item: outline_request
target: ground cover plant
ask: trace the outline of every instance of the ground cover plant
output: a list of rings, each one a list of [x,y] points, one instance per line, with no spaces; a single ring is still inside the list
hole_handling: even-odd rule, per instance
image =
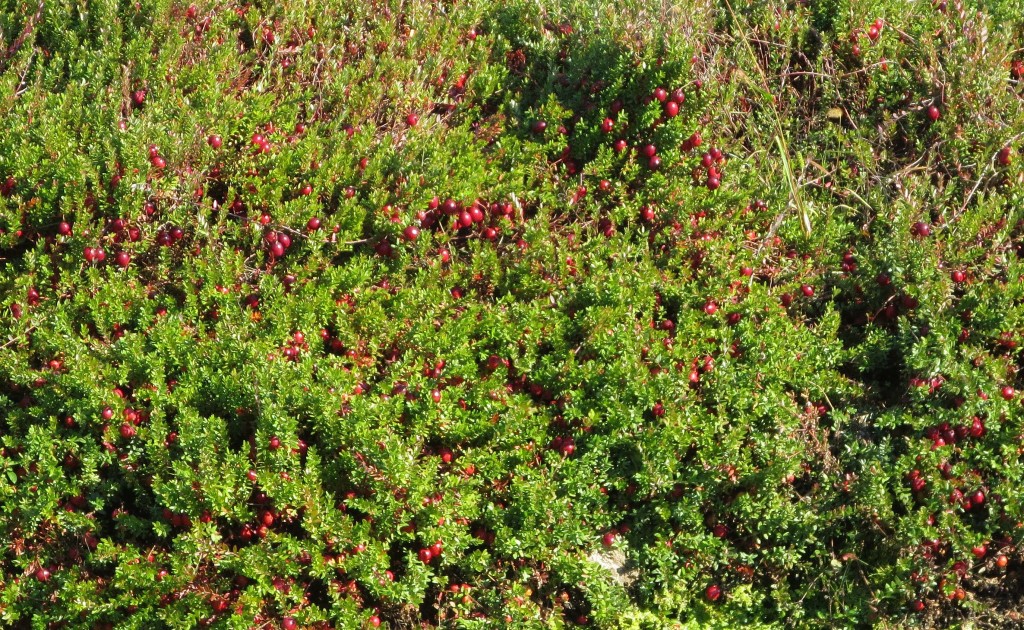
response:
[[[1024,12],[1015,0],[912,2],[890,0],[605,2],[575,0],[234,2],[0,0],[0,626],[17,628],[704,627],[1014,627],[1024,623],[1024,411],[1024,209]]]

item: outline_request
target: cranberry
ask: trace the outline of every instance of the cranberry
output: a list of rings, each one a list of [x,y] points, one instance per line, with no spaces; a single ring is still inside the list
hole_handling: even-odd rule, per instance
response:
[[[931,233],[931,226],[924,222],[918,221],[913,224],[911,228],[911,234],[915,236],[923,238],[929,236]]]

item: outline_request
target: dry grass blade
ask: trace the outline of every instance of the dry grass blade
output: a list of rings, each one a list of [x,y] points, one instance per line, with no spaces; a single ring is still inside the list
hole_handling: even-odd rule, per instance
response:
[[[790,164],[788,144],[785,140],[785,134],[777,111],[771,107],[772,119],[776,128],[775,143],[779,150],[792,205],[797,211],[804,234],[809,237],[812,231],[812,227],[808,209],[801,196],[800,186]],[[748,36],[740,38],[761,80],[761,85],[755,87],[749,77],[744,73],[738,73],[741,78],[770,98],[771,94],[766,76],[750,43],[753,37]],[[726,0],[726,5],[732,19],[743,24],[743,31],[749,35],[751,29],[746,23],[742,22],[734,11],[730,2]]]
[[[779,149],[790,197],[791,203],[798,213],[805,236],[809,237],[812,232],[812,226],[809,212],[800,195],[800,187],[795,175],[788,157],[788,152],[781,135],[776,135],[774,138]]]

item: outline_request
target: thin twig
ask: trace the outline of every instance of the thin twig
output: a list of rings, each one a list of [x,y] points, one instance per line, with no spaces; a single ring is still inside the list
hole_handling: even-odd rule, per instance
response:
[[[990,159],[988,164],[983,168],[977,180],[965,199],[961,207],[951,218],[952,222],[960,217],[966,210],[971,201],[984,180],[987,173],[990,169],[994,171],[994,167],[999,151],[997,150]],[[1006,144],[1008,146],[1013,144],[1023,136],[1024,136],[1024,131],[1013,136]]]

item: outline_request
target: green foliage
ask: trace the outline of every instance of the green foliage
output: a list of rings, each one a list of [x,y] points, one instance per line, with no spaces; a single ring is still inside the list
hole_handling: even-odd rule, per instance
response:
[[[188,628],[428,626],[686,628],[1013,625],[1021,589],[1024,281],[1022,18],[1015,2],[594,2],[590,1],[229,3],[93,2],[66,4],[0,0],[0,616],[3,627]]]

